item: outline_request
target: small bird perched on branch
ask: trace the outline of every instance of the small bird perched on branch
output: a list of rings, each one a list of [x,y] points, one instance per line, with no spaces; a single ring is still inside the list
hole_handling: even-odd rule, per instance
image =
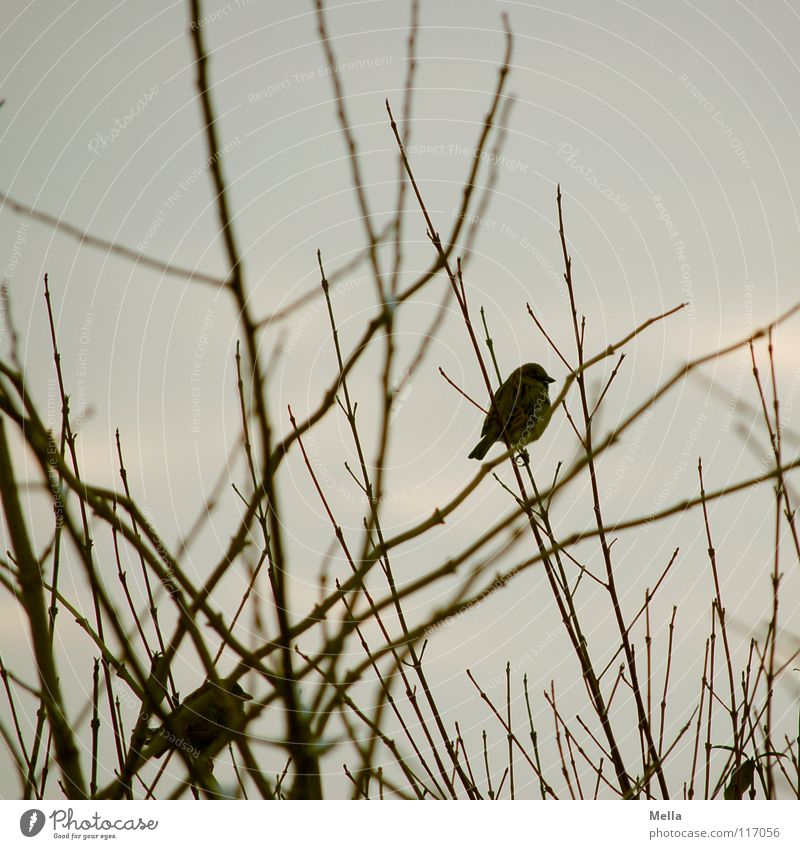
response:
[[[481,433],[482,438],[469,455],[470,459],[482,460],[494,442],[504,442],[504,434],[513,448],[520,451],[529,443],[539,439],[548,424],[550,403],[548,392],[548,384],[555,382],[538,363],[527,363],[513,371],[494,395],[494,402],[485,419]]]
[[[152,738],[144,752],[145,757],[160,757],[170,749],[182,749],[195,758],[204,754],[219,740],[232,737],[242,728],[245,716],[244,703],[252,698],[236,681],[225,688],[207,679],[203,685],[186,697]]]

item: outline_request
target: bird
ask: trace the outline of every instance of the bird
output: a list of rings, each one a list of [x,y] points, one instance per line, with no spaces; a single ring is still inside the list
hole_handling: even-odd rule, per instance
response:
[[[494,402],[485,418],[481,433],[481,439],[469,455],[469,459],[483,460],[492,444],[496,442],[503,442],[505,435],[512,447],[521,451],[526,445],[540,438],[548,423],[550,403],[548,392],[549,384],[555,382],[538,363],[526,363],[512,372],[494,395]]]
[[[754,798],[756,792],[753,788],[753,781],[757,767],[755,759],[745,759],[732,773],[729,783],[725,786],[724,793],[725,800],[741,800],[745,793],[749,791],[750,799]]]
[[[244,703],[254,698],[236,682],[219,684],[207,679],[204,684],[187,696],[171,714],[161,728],[156,731],[144,751],[145,758],[155,757],[159,758],[170,749],[181,749],[194,758],[204,755],[221,739],[228,739],[241,730],[245,717]]]

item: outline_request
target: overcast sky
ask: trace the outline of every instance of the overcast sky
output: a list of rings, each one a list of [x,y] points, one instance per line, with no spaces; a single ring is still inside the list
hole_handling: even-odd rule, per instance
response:
[[[554,191],[560,182],[589,354],[599,351],[648,318],[686,300],[684,311],[635,340],[607,401],[600,428],[603,433],[686,360],[745,336],[798,299],[800,11],[796,2],[549,0],[538,2],[422,2],[410,158],[438,230],[450,229],[504,48],[501,15],[508,14],[515,37],[508,92],[513,98],[496,186],[465,278],[473,310],[485,305],[502,371],[537,360],[561,383],[566,373],[525,313],[529,301],[557,341],[572,351],[570,317],[563,295]],[[193,68],[187,4],[155,2],[4,2],[0,36],[0,190],[18,201],[99,237],[208,274],[225,274]],[[122,433],[133,491],[170,542],[189,526],[224,466],[239,430],[233,355],[238,330],[229,303],[210,286],[168,277],[91,247],[0,205],[0,268],[7,282],[29,388],[46,411],[52,364],[41,277],[49,272],[67,387],[72,394],[84,477],[117,486],[114,428]],[[255,316],[266,315],[318,286],[317,249],[331,273],[363,249],[363,232],[335,110],[331,79],[310,3],[210,2],[202,8],[225,173]],[[760,473],[764,448],[763,428],[748,443],[735,428],[753,422],[741,402],[756,403],[748,361],[737,353],[705,370],[727,396],[718,400],[702,383],[685,382],[600,463],[604,509],[609,521],[650,512],[697,493],[696,458],[703,455],[708,490]],[[476,751],[484,725],[495,735],[499,760],[505,743],[463,673],[468,665],[484,683],[497,678],[508,659],[529,676],[541,722],[551,728],[541,691],[555,678],[568,716],[586,708],[575,663],[541,572],[527,572],[515,585],[436,634],[426,655],[450,722],[459,719]],[[481,416],[441,380],[439,366],[480,401],[486,395],[462,323],[452,312],[397,407],[384,515],[387,534],[409,527],[457,492],[477,469],[466,457],[479,435]],[[391,219],[396,189],[396,151],[383,104],[387,96],[399,115],[407,66],[408,5],[390,0],[331,3],[328,19],[376,223]],[[699,514],[620,538],[614,549],[627,614],[632,616],[677,545],[682,554],[652,613],[654,637],[663,643],[673,604],[677,604],[675,704],[698,692],[712,588]],[[715,539],[737,650],[762,631],[769,614],[772,498],[769,486],[714,506]],[[336,372],[326,314],[317,300],[263,334],[263,356],[273,351],[269,402],[276,431],[288,431],[287,403],[299,418],[314,407]],[[317,597],[316,576],[332,535],[302,463],[290,456],[280,477],[293,572],[292,602],[299,616]],[[424,572],[463,547],[477,529],[510,509],[509,497],[490,478],[446,527],[403,550],[395,565],[404,579]],[[365,507],[342,464],[353,453],[344,419],[334,411],[309,438],[318,468],[337,497],[337,517],[356,539]],[[374,287],[362,266],[345,276],[333,299],[346,352],[374,313]],[[797,322],[776,334],[777,368],[785,423],[800,430],[800,336]],[[444,277],[422,291],[398,321],[398,379],[445,291]],[[575,436],[561,414],[531,452],[538,476],[551,480],[557,462],[575,457]],[[226,494],[220,512],[191,557],[191,568],[202,576],[224,547],[237,514],[236,496]],[[63,681],[78,708],[93,656],[85,638],[65,626],[60,649],[74,669]],[[351,386],[372,449],[378,381],[374,356],[354,370]],[[406,219],[406,284],[432,260],[423,220],[412,206]],[[800,626],[797,564],[787,557],[781,652],[795,650]],[[553,508],[557,528],[563,533],[592,525],[584,482]],[[5,658],[26,644],[19,607],[5,594],[0,597],[0,650]],[[594,634],[598,646],[612,627],[604,601]],[[778,719],[787,723],[796,688],[782,689]],[[0,769],[0,796],[16,793],[9,769]],[[410,618],[417,620],[446,594],[441,587]],[[16,455],[18,475],[35,477],[29,456]],[[187,660],[185,688],[196,687],[198,670]],[[676,708],[672,734],[689,718]],[[535,793],[532,774],[517,784]]]

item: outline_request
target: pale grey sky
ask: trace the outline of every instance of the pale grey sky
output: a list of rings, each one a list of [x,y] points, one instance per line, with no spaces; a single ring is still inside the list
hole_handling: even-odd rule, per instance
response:
[[[563,381],[564,367],[554,358],[524,310],[529,301],[555,338],[571,351],[569,311],[563,300],[554,188],[560,182],[589,352],[597,352],[645,319],[687,299],[689,308],[635,341],[607,401],[603,433],[685,360],[746,335],[797,300],[799,158],[800,8],[796,2],[616,2],[609,0],[456,3],[422,0],[411,160],[437,228],[450,229],[504,48],[500,14],[508,13],[515,38],[508,92],[514,96],[497,184],[466,278],[474,311],[485,305],[503,372],[534,359]],[[212,275],[225,273],[194,77],[185,2],[4,2],[0,38],[0,191],[97,236]],[[79,444],[84,476],[107,485],[116,484],[115,427],[122,432],[133,490],[170,541],[194,518],[239,432],[233,354],[237,332],[231,307],[212,289],[144,269],[0,208],[0,268],[7,281],[30,389],[46,410],[52,369],[41,276],[49,272],[67,384],[81,410]],[[331,273],[363,247],[363,233],[311,3],[205,2],[213,91],[245,273],[257,315],[265,315],[318,285],[317,248]],[[542,725],[551,728],[541,692],[555,678],[567,715],[584,705],[573,660],[542,574],[531,571],[432,639],[427,656],[451,722],[458,719],[477,752],[482,726],[494,733],[499,759],[505,743],[463,674],[468,665],[484,683],[499,676],[507,659],[528,674]],[[462,323],[453,312],[401,402],[390,462],[384,527],[390,534],[419,520],[463,486],[477,468],[466,457],[480,430],[480,417],[438,375],[438,366],[479,399],[485,394]],[[610,520],[648,512],[697,493],[696,458],[703,454],[708,490],[759,472],[762,462],[737,434],[726,407],[690,381],[600,462],[604,508]],[[399,114],[406,69],[408,5],[390,0],[332,3],[328,18],[377,224],[392,217],[396,185],[396,153],[383,102],[388,97]],[[677,545],[681,556],[651,615],[662,642],[673,604],[678,604],[675,691],[698,692],[711,591],[701,519],[694,514],[620,539],[614,548],[627,612],[635,611]],[[738,646],[759,632],[768,617],[772,495],[768,487],[714,506],[715,539]],[[301,418],[336,374],[326,314],[312,303],[263,336],[263,352],[280,351],[271,368],[270,402],[277,431],[288,431],[287,403]],[[293,601],[298,616],[315,599],[318,565],[330,542],[329,526],[300,459],[291,456],[280,477],[294,572]],[[395,569],[406,579],[461,549],[477,527],[510,508],[507,494],[487,480],[455,520],[398,557]],[[365,508],[342,463],[353,453],[344,419],[332,413],[308,439],[337,502],[338,519],[357,536]],[[374,312],[374,291],[363,267],[346,277],[334,300],[346,351]],[[785,422],[799,430],[800,345],[796,322],[776,337]],[[399,319],[399,344],[406,361],[447,285],[443,278],[425,290]],[[542,479],[575,454],[575,437],[561,415],[531,452]],[[192,555],[192,568],[202,575],[228,539],[238,507],[232,494]],[[432,259],[423,220],[412,206],[406,221],[407,282]],[[750,403],[756,402],[747,361],[736,354],[705,372]],[[79,706],[92,657],[85,640],[65,627],[61,651],[75,667],[70,698]],[[591,525],[588,488],[581,484],[553,510],[562,533]],[[373,358],[356,368],[351,383],[370,441],[377,382]],[[0,596],[0,650],[6,658],[24,641],[17,605]],[[789,602],[783,610],[787,647],[800,631],[800,611]],[[786,599],[798,599],[798,567],[787,559]],[[600,617],[592,640],[599,646],[613,622]],[[2,769],[0,796],[15,792],[8,770]],[[34,475],[28,458],[18,453],[18,473]],[[796,691],[782,690],[780,707],[788,711]],[[427,596],[431,606],[447,596],[441,587]],[[675,711],[672,733],[689,718]],[[186,688],[196,681],[187,663]]]

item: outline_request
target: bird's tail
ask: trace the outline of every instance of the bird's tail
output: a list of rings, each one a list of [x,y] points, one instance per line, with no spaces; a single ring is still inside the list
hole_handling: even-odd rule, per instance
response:
[[[469,459],[473,459],[482,460],[495,440],[494,435],[488,434],[482,438],[480,442],[476,445],[468,456]]]

